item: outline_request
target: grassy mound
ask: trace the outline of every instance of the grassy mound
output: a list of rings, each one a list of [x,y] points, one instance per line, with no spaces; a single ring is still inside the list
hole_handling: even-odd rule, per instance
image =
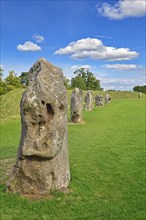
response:
[[[6,119],[11,118],[11,119],[15,118],[19,118],[20,116],[20,102],[22,94],[24,90],[22,89],[19,89],[12,91],[8,93],[7,94],[0,97],[1,106],[0,117],[2,119]],[[138,97],[138,93],[122,91],[112,92],[113,91],[109,92],[108,92],[111,96],[112,99],[123,99],[132,98],[136,98]],[[105,96],[106,92],[98,91],[93,91],[93,101],[94,103],[94,99],[97,94],[101,94],[101,95]],[[70,99],[72,91],[70,90],[67,91],[68,97],[68,102],[70,105]],[[143,97],[146,97],[145,93],[144,95],[143,93]],[[84,90],[84,97],[86,92]]]
[[[0,97],[1,105],[0,118],[4,119],[9,118],[16,118],[20,117],[20,102],[22,95],[22,94],[24,90],[22,89],[19,89],[12,91],[4,95],[3,95]]]
[[[59,192],[54,192],[51,199],[35,200],[29,200],[18,195],[7,194],[3,192],[5,182],[9,179],[11,166],[14,162],[16,155],[20,134],[20,119],[2,121],[1,158],[1,187],[0,191],[1,197],[1,220],[11,219],[20,220],[18,219],[34,220],[44,219],[57,220],[79,220],[77,219],[96,220],[145,220],[145,156],[144,158],[145,145],[144,141],[145,137],[145,99],[126,99],[124,100],[113,100],[110,104],[103,107],[97,107],[93,112],[84,112],[84,119],[86,123],[81,125],[68,125],[69,139],[70,167],[71,171],[70,193],[66,194]]]

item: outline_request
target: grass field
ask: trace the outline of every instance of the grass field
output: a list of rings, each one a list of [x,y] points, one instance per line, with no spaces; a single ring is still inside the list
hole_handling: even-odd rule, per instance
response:
[[[145,186],[145,158],[144,154],[145,150],[145,121],[145,99],[126,99],[122,100],[118,100],[113,100],[110,104],[103,107],[96,107],[95,111],[91,112],[84,112],[84,116],[85,124],[79,125],[68,125],[69,139],[70,166],[71,172],[70,193],[66,194],[59,192],[54,192],[51,199],[35,200],[29,200],[18,195],[5,194],[4,190],[5,184],[10,175],[11,167],[15,160],[16,156],[17,148],[20,136],[20,119],[5,119],[1,121],[1,186],[0,190],[1,198],[1,220],[16,220],[20,219],[31,220],[142,220],[146,219],[145,204],[146,201],[145,196],[146,191]]]

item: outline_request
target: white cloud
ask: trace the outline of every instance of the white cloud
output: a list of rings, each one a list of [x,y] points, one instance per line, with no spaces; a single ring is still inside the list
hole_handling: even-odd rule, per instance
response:
[[[144,77],[138,77],[140,78],[135,77],[137,78],[125,78],[127,79],[123,78],[102,78],[101,81],[101,86],[106,90],[110,89],[119,90],[132,90],[134,86],[139,85],[144,85],[145,83]]]
[[[109,18],[112,19],[123,19],[127,17],[140,17],[145,15],[146,11],[146,0],[119,0],[117,4],[112,5],[108,3],[102,3],[100,7],[99,4],[96,7],[98,12],[104,16]]]
[[[112,37],[111,36],[101,35],[96,35],[98,36],[94,36],[98,38],[103,38],[112,39]]]
[[[81,66],[79,65],[74,65],[70,67],[71,70],[75,70],[79,68]]]
[[[101,75],[95,72],[97,72],[96,69],[97,67],[96,66],[92,66],[87,64],[78,64],[76,65],[66,65],[61,67],[63,70],[64,75],[68,78],[70,79],[74,77],[74,73],[77,69],[81,68],[90,69],[90,71],[94,73],[95,76],[99,78],[99,75]]]
[[[90,69],[91,68],[95,68],[89,65],[82,65],[78,68]]]
[[[30,41],[28,41],[23,44],[19,44],[17,47],[18,50],[23,51],[40,51],[41,49],[41,47],[37,45],[37,44]]]
[[[126,70],[124,71],[129,70],[135,70],[140,68],[141,67],[134,64],[105,64],[104,67],[109,69],[118,70]]]
[[[123,48],[107,47],[104,45],[103,44],[101,40],[94,38],[85,38],[87,39],[82,39],[75,42],[71,42],[70,44],[63,48],[58,49],[60,50],[55,51],[55,54],[62,55],[71,55],[72,58],[77,59],[89,58],[97,60],[98,59],[113,61],[124,60],[129,60],[138,56],[139,55],[136,51],[132,51],[128,48]]]
[[[144,76],[145,74],[145,82],[146,80],[146,69],[144,70],[143,71]]]
[[[2,64],[0,64],[0,68],[4,70],[4,65]]]
[[[73,70],[79,69],[82,68],[88,69],[93,68],[95,68],[87,64],[85,65],[74,65],[69,68]]]
[[[33,37],[33,40],[34,38],[36,42],[40,43],[44,41],[44,37],[40,35],[36,34],[35,34],[31,37]]]
[[[145,76],[144,71],[142,68],[135,74],[126,74],[126,79],[123,74],[118,76],[118,74],[116,77],[110,73],[106,70],[103,71],[103,70],[98,67],[87,64],[86,65],[90,66],[90,70],[94,75],[97,79],[99,79],[101,83],[101,87],[103,87],[105,91],[106,90],[110,89],[119,90],[132,90],[134,86],[139,85],[144,85],[145,83]],[[77,69],[83,65],[76,64],[78,65],[68,65],[62,66],[63,72],[65,76],[71,80],[71,78],[75,77],[74,72]]]

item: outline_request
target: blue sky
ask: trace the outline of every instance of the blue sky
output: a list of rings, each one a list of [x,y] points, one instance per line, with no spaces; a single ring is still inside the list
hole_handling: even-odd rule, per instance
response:
[[[37,0],[33,1],[29,0],[25,1],[10,1],[1,0],[1,63],[5,77],[10,70],[14,70],[19,75],[21,72],[28,71],[35,61],[42,57],[46,58],[51,63],[62,68],[65,75],[69,78],[73,78],[73,72],[78,68],[82,67],[89,68],[101,82],[101,86],[105,89],[130,90],[136,85],[145,85],[145,27],[146,0],[120,0],[74,1],[41,1]]]

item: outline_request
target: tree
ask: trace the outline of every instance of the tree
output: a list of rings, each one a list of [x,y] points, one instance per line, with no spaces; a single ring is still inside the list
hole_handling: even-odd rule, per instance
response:
[[[64,86],[65,84],[66,89],[70,89],[70,80],[65,76],[63,76]]]
[[[79,76],[75,76],[77,77],[71,79],[71,86],[72,88],[76,88],[76,87],[83,90],[86,90],[86,84],[84,80],[81,76],[77,75]]]
[[[21,84],[25,85],[23,86],[28,86],[29,84],[29,77],[28,79],[29,72],[22,72],[20,76],[20,80]]]
[[[0,95],[6,94],[8,91],[7,83],[1,80],[0,83]]]
[[[133,89],[134,92],[139,92],[146,93],[146,85],[142,86],[135,86]]]
[[[8,92],[18,88],[24,88],[25,86],[26,85],[21,83],[21,78],[17,76],[17,74],[12,70],[13,71],[9,71],[9,74],[4,80],[2,79],[3,75],[3,71],[1,67],[0,68],[0,95],[2,95],[8,93]],[[26,76],[24,73],[23,77],[25,75],[26,77],[27,73]],[[25,82],[27,85],[27,81]],[[25,78],[27,79],[27,77]]]
[[[94,76],[91,72],[87,72],[87,77],[86,86],[88,90],[100,90],[100,81],[95,78],[97,77],[94,77]]]
[[[12,70],[13,71],[9,71],[9,75],[5,78],[5,83],[6,81],[7,85],[9,85],[13,87],[15,88],[13,89],[18,88],[22,88],[23,87],[20,81],[20,78],[16,76],[16,73]]]
[[[0,81],[2,81],[3,74],[3,70],[1,66],[0,67]]]
[[[7,83],[3,81],[3,70],[1,66],[0,67],[0,95],[2,95],[8,92]]]
[[[72,88],[78,87],[79,88],[83,90],[100,90],[100,81],[97,79],[96,78],[93,74],[93,73],[89,71],[90,70],[83,68],[79,68],[81,69],[78,69],[73,73],[78,76],[74,77],[76,78],[72,78],[71,83]]]

